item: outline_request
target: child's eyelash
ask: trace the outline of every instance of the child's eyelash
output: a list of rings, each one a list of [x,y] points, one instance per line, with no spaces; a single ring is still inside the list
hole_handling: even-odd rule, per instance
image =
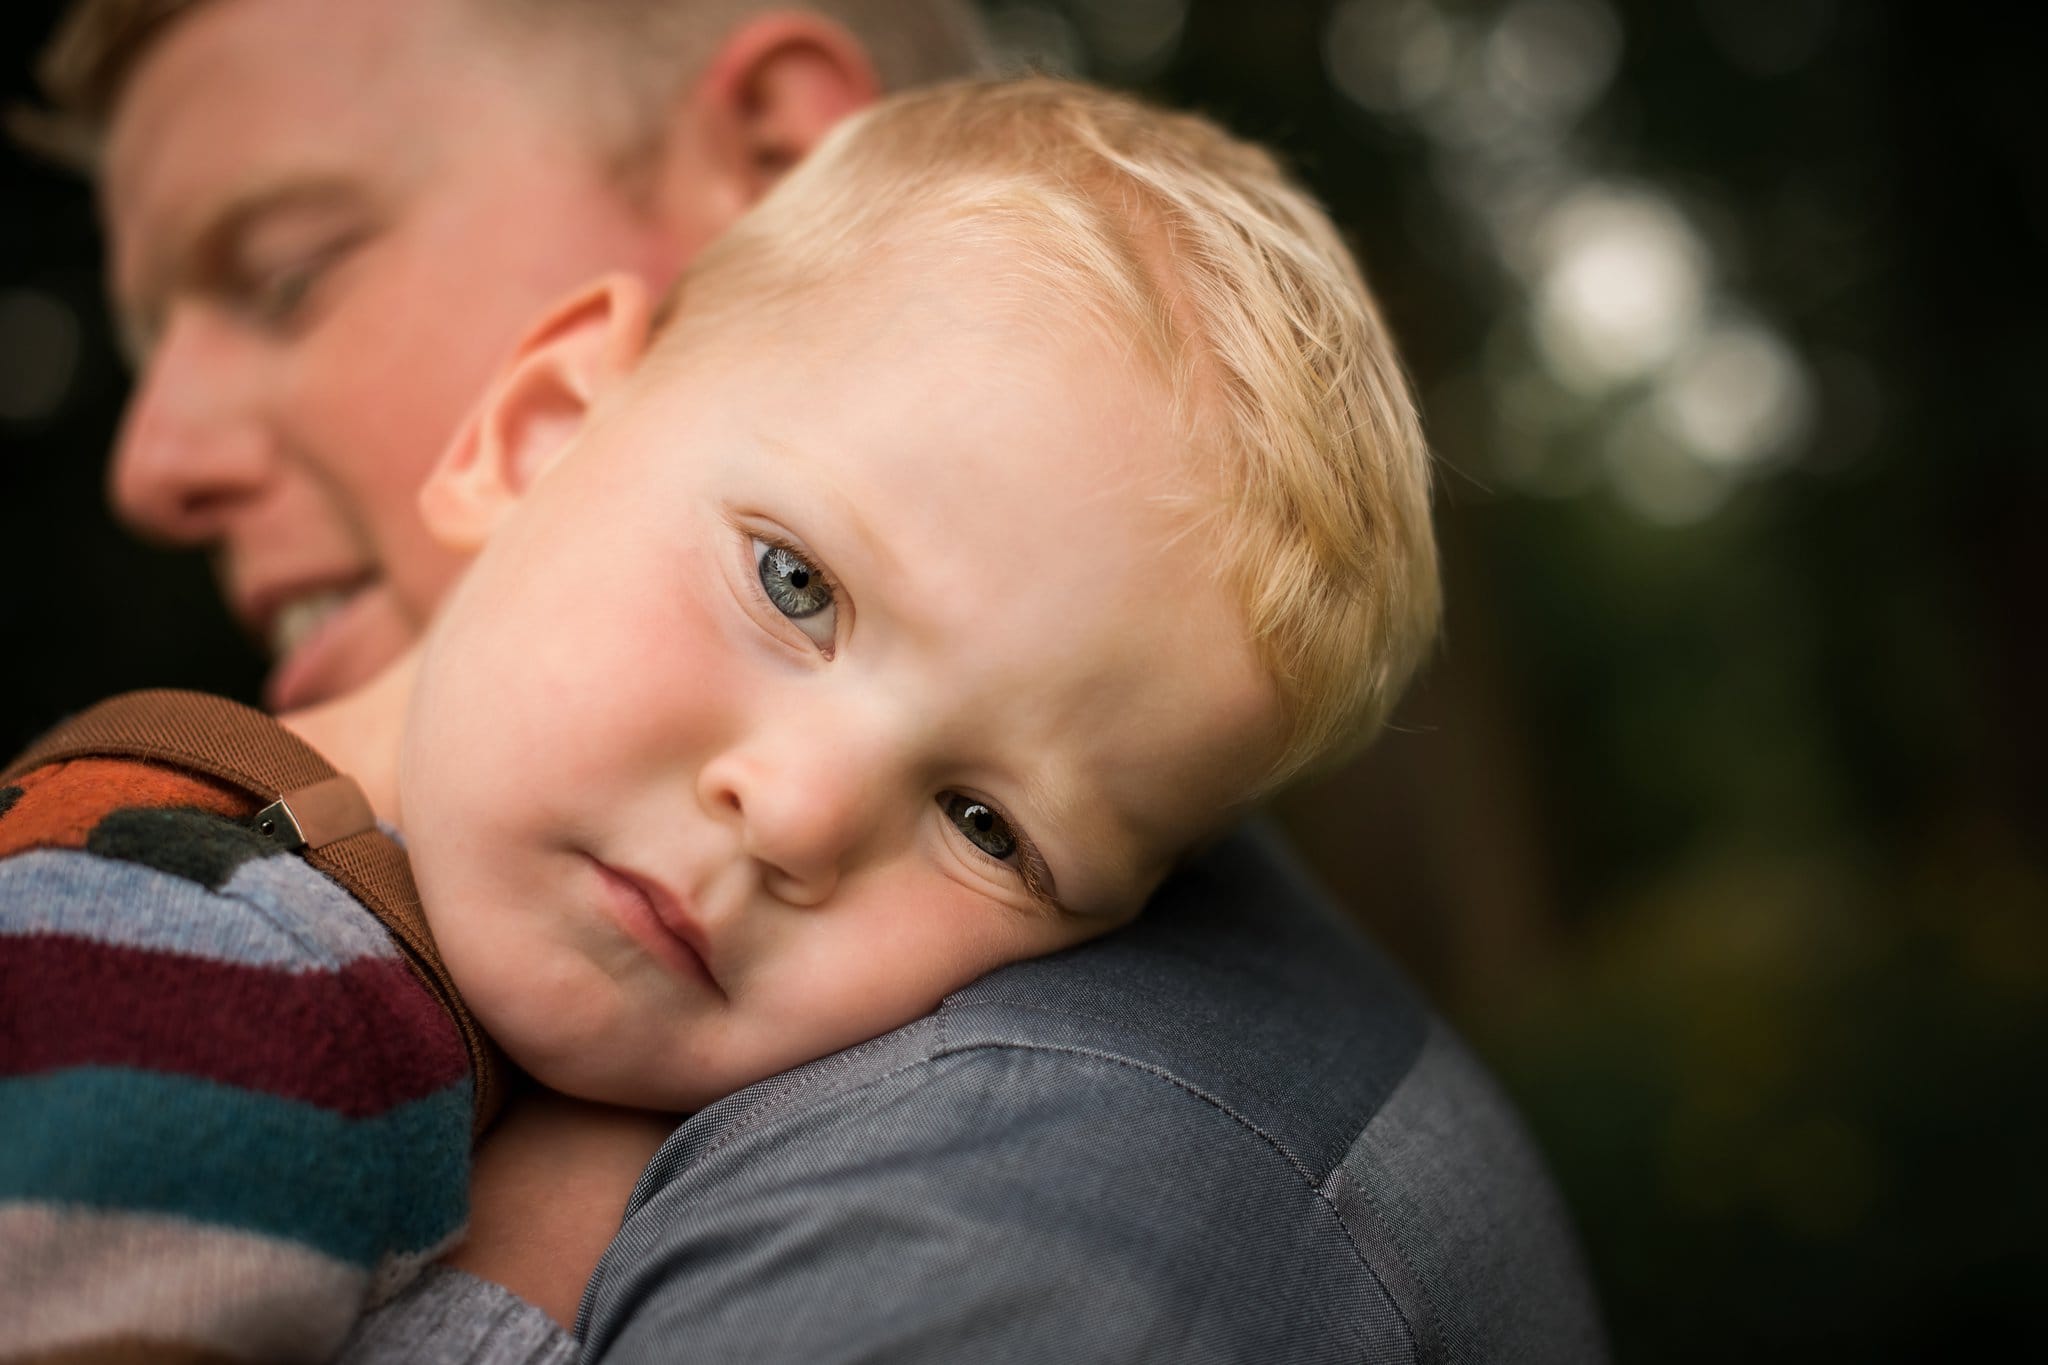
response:
[[[1020,834],[1020,853],[1025,855],[1019,858],[1018,870],[1027,892],[1037,907],[1049,913],[1061,915],[1066,913],[1065,908],[1050,888],[1043,860],[1027,837]]]
[[[815,575],[836,604],[844,600],[839,582],[829,569],[812,554],[791,540],[768,530],[748,530],[743,532],[751,541],[759,541],[771,550],[779,550],[803,562]],[[755,587],[765,595],[756,577]]]

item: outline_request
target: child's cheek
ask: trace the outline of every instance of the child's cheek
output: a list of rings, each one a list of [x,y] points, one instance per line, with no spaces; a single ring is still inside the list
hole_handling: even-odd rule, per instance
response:
[[[881,867],[864,870],[817,913],[786,919],[771,999],[748,999],[750,1010],[764,1006],[792,1021],[804,1020],[805,1045],[833,1051],[875,1037],[931,1012],[944,997],[994,969],[1053,948],[1042,916],[1000,902],[943,874],[929,862],[930,850],[920,845]]]

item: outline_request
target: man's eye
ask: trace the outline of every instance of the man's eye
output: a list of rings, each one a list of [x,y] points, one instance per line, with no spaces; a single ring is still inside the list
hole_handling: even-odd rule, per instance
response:
[[[973,845],[997,861],[1010,861],[1017,852],[1018,842],[1015,832],[1004,817],[987,804],[957,793],[941,794],[939,800],[949,819]]]
[[[836,608],[833,587],[821,569],[787,547],[771,544],[756,537],[753,541],[759,583],[770,604],[822,650],[830,651],[836,635]]]
[[[361,239],[350,234],[316,248],[277,256],[275,265],[264,265],[255,260],[230,269],[226,281],[234,302],[251,321],[269,328],[284,328],[298,320],[310,296],[337,264],[354,249]]]
[[[281,325],[290,321],[302,305],[318,276],[318,262],[310,262],[268,274],[255,283],[247,294],[247,307],[256,319],[268,325]]]

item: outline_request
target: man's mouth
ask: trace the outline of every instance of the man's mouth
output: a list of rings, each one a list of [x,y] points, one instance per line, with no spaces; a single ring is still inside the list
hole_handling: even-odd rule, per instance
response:
[[[272,660],[283,660],[299,647],[348,602],[354,591],[329,588],[310,592],[287,601],[277,610],[270,623],[268,644]]]
[[[378,629],[374,612],[367,616],[376,579],[371,574],[345,581],[332,580],[278,592],[267,609],[261,605],[248,612],[272,657],[272,668],[264,690],[264,706],[273,711],[294,710],[326,700],[365,680],[397,653],[395,648],[383,650],[385,632]]]

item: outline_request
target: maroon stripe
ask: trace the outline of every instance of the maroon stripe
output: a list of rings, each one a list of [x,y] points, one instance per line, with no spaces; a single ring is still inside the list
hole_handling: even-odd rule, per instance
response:
[[[124,1066],[203,1077],[365,1118],[434,1092],[468,1075],[468,1054],[453,1022],[399,959],[359,959],[336,971],[297,973],[56,935],[0,936],[0,1075],[91,1065]]]

